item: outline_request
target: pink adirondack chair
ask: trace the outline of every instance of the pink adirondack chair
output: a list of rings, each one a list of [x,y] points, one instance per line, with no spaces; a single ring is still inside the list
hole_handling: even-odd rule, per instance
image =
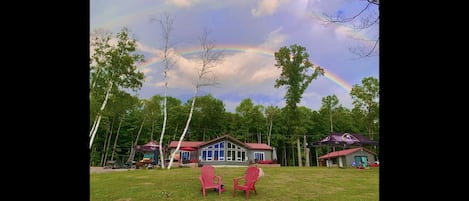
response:
[[[201,185],[201,190],[203,194],[204,197],[206,197],[206,190],[209,189],[214,189],[218,191],[218,192],[219,197],[223,189],[221,188],[222,184],[222,180],[221,176],[219,176],[215,175],[215,168],[212,166],[208,165],[204,165],[201,169],[201,174],[199,178]]]
[[[257,194],[256,187],[255,189],[255,184],[258,180],[259,176],[259,168],[255,166],[249,166],[244,176],[234,178],[234,187],[233,196],[237,195],[236,194],[236,190],[246,191],[245,192],[246,200],[248,200],[250,192],[250,191],[254,191],[256,195]]]

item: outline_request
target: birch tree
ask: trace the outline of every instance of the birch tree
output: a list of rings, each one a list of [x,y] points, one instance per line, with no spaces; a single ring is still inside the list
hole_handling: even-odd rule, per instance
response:
[[[173,28],[173,24],[174,20],[169,14],[165,14],[159,21],[160,25],[162,29],[162,33],[164,44],[163,54],[163,58],[162,62],[164,67],[163,75],[164,81],[164,89],[163,112],[163,123],[159,143],[160,160],[161,168],[165,168],[164,165],[163,142],[164,137],[166,128],[167,120],[167,93],[168,79],[167,74],[170,69],[174,64],[174,60],[172,58],[170,54],[170,46],[169,44],[170,34]]]
[[[89,147],[91,150],[96,133],[98,129],[107,103],[114,93],[128,89],[135,91],[139,90],[141,88],[144,78],[144,74],[136,69],[135,62],[143,62],[143,55],[134,53],[136,50],[136,40],[129,37],[129,30],[125,27],[113,38],[111,33],[95,36],[91,41],[91,46],[94,51],[93,55],[91,56],[90,73],[90,81],[91,85],[90,92],[90,99],[95,99],[89,101],[98,102],[102,102],[90,130],[89,136],[90,138]]]
[[[145,122],[147,118],[147,115],[145,113],[145,101],[143,101],[143,105],[142,114],[143,118],[139,129],[135,140],[133,143],[129,157],[127,161],[128,164],[132,164],[133,163],[136,152],[136,146],[137,148],[139,138],[143,128]]]
[[[217,63],[220,62],[223,57],[222,52],[213,51],[215,48],[214,41],[208,39],[209,33],[206,29],[199,38],[199,40],[201,45],[202,51],[199,57],[201,63],[200,67],[197,72],[196,82],[194,86],[194,96],[192,100],[189,115],[187,119],[186,124],[182,133],[180,137],[175,151],[171,153],[171,157],[167,169],[171,168],[174,158],[176,154],[179,150],[182,142],[189,128],[194,109],[194,107],[198,94],[200,88],[206,86],[216,85],[217,81],[213,71],[212,71],[216,66]]]

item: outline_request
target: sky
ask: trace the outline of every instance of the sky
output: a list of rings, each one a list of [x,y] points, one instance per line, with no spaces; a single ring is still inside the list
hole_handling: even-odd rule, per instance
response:
[[[340,105],[352,109],[350,90],[355,85],[362,85],[361,81],[366,77],[373,77],[379,79],[379,56],[360,57],[350,51],[350,48],[367,47],[374,45],[373,41],[379,34],[378,28],[359,30],[353,29],[352,24],[325,24],[325,14],[341,14],[347,17],[355,14],[365,5],[366,1],[354,0],[184,0],[90,0],[90,37],[96,30],[117,33],[125,26],[138,42],[137,53],[144,55],[146,61],[136,64],[138,70],[146,74],[142,88],[135,95],[142,99],[148,99],[155,95],[164,95],[163,63],[161,58],[164,42],[161,25],[156,19],[160,19],[167,14],[174,20],[169,38],[169,43],[175,62],[168,73],[168,82],[167,95],[177,98],[184,103],[195,95],[194,85],[200,65],[197,59],[201,52],[201,45],[199,40],[204,30],[209,32],[208,39],[214,42],[215,50],[223,53],[223,58],[212,70],[219,83],[213,86],[205,86],[199,89],[198,96],[210,94],[215,98],[223,101],[226,111],[233,113],[242,100],[250,98],[255,105],[274,106],[282,108],[286,105],[284,98],[286,87],[274,88],[275,80],[279,78],[281,70],[276,67],[274,55],[280,48],[295,44],[305,47],[312,63],[325,69],[325,74],[312,81],[304,93],[299,106],[304,106],[314,110],[319,110],[322,104],[322,98],[334,95],[338,97]],[[90,55],[94,52],[90,49]]]

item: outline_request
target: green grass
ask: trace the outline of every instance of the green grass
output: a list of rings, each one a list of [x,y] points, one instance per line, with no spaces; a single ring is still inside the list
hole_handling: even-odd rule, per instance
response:
[[[202,194],[198,177],[200,173],[200,168],[148,169],[143,169],[128,171],[101,173],[90,173],[90,201],[117,201],[186,200],[245,200],[245,193],[238,191],[233,198],[233,178],[243,176],[246,167],[216,167],[216,174],[221,176],[226,189],[220,196],[214,190],[209,190],[205,199]],[[361,169],[347,168],[343,169],[322,167],[262,167],[265,174],[256,184],[257,195],[252,192],[248,200],[276,201],[349,201],[379,201],[379,168]]]

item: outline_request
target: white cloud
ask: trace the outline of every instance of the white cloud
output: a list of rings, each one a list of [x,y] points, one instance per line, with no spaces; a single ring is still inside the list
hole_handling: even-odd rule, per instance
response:
[[[283,28],[281,27],[278,28],[270,32],[266,37],[265,41],[260,45],[259,46],[263,48],[276,50],[280,48],[284,43],[287,39],[287,35],[286,35],[282,33],[281,32]]]
[[[164,52],[160,50],[152,47],[147,46],[144,44],[138,41],[137,42],[137,49],[145,52],[151,53],[156,55],[160,55]]]
[[[277,49],[286,41],[286,36],[280,32],[282,28],[278,28],[268,34],[263,42],[257,46],[250,46],[253,48],[246,49],[242,52],[227,54],[224,57],[216,67],[212,69],[215,76],[219,81],[220,85],[211,89],[213,93],[218,93],[222,94],[227,92],[234,93],[241,93],[247,96],[254,94],[262,94],[269,95],[276,92],[264,89],[260,90],[260,88],[273,88],[273,82],[279,76],[280,72],[274,65],[275,60],[272,56],[260,53],[259,50],[268,50]],[[192,90],[194,86],[200,65],[197,56],[193,58],[187,58],[175,53],[174,56],[175,65],[168,73],[168,85],[175,90]],[[156,54],[161,54],[161,50],[148,47],[143,44],[139,44],[139,50]],[[163,75],[156,75],[151,78],[157,81],[149,85],[153,87],[163,87]],[[149,62],[154,63],[156,59],[160,59],[158,56],[149,60]]]
[[[281,5],[289,2],[289,0],[260,0],[258,3],[258,7],[251,10],[252,15],[255,16],[272,15]]]
[[[177,7],[186,7],[184,8],[191,7],[194,3],[195,2],[199,2],[195,0],[166,0],[166,3],[174,5]]]

